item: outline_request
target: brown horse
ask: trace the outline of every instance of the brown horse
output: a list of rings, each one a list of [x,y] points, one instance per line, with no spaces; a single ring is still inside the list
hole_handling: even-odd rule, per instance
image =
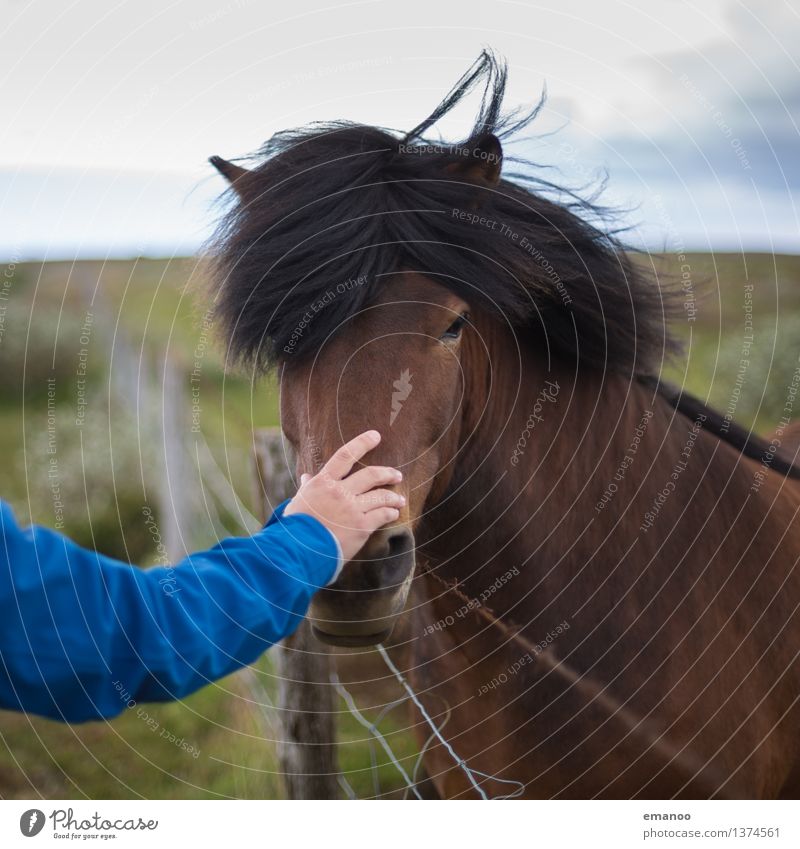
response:
[[[217,158],[212,161],[232,182],[238,198],[218,241],[218,315],[228,334],[231,355],[280,369],[282,427],[298,454],[298,472],[312,472],[342,441],[368,428],[380,429],[384,441],[367,461],[403,468],[407,506],[396,526],[376,533],[334,586],[316,596],[310,615],[319,639],[342,645],[373,645],[393,633],[391,653],[466,769],[438,742],[425,750],[425,770],[440,797],[524,795],[528,797],[795,797],[800,789],[800,571],[800,485],[777,440],[771,446],[655,378],[671,344],[663,323],[672,297],[634,265],[615,240],[576,213],[594,208],[545,198],[552,185],[539,181],[538,192],[501,176],[501,138],[532,116],[510,123],[499,118],[505,71],[486,53],[429,120],[400,140],[388,131],[340,123],[275,136],[252,171]],[[425,142],[422,133],[486,73],[491,81],[475,130],[467,143],[447,147]],[[782,445],[786,448],[797,386],[788,387]],[[430,733],[419,715],[415,722],[422,743]]]

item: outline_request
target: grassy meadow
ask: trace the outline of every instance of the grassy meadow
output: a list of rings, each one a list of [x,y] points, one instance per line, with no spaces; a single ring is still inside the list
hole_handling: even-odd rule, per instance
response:
[[[0,495],[14,507],[20,521],[59,527],[81,543],[135,564],[153,564],[159,554],[142,509],[149,508],[162,524],[181,530],[172,544],[195,548],[255,526],[251,437],[254,428],[278,425],[277,390],[271,381],[253,382],[227,369],[201,302],[203,268],[194,259],[26,263],[0,267],[0,421],[5,461],[0,467]],[[269,798],[282,796],[270,707],[276,688],[268,653],[258,664],[175,704],[138,706],[112,722],[69,726],[0,711],[0,798]],[[657,268],[684,288],[685,312],[674,325],[685,346],[685,355],[667,366],[664,373],[724,411],[735,401],[735,418],[765,433],[776,427],[800,352],[800,256],[722,254],[655,257]],[[383,752],[342,706],[340,729],[342,769],[357,796],[400,793],[403,783]],[[416,750],[400,707],[379,724],[407,771],[413,771]],[[57,457],[56,491],[50,458]],[[176,444],[183,459],[174,461]]]

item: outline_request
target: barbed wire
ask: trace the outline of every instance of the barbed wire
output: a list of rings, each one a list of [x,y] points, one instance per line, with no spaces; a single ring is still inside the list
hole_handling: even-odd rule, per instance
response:
[[[419,800],[423,799],[415,784],[392,750],[385,737],[375,724],[366,718],[357,707],[351,694],[341,682],[336,672],[331,672],[330,680],[337,692],[344,701],[354,718],[376,738],[404,780],[408,789],[414,793]]]
[[[485,800],[490,798],[476,780],[475,776],[505,784],[515,785],[517,789],[513,793],[496,798],[514,798],[524,793],[524,783],[514,780],[504,779],[470,768],[464,759],[460,757],[442,734],[440,729],[431,718],[419,697],[406,679],[391,660],[383,644],[377,644],[377,649],[387,666],[407,693],[431,728],[434,735],[445,748],[467,777],[481,798]]]

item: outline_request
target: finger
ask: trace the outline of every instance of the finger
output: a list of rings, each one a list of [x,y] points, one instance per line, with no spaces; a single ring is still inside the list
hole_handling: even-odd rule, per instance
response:
[[[379,507],[366,513],[365,518],[369,529],[374,531],[383,526],[398,519],[400,514],[398,509],[390,507]]]
[[[356,503],[363,508],[365,513],[378,507],[385,506],[400,508],[405,504],[405,498],[402,494],[392,491],[384,489],[373,489],[366,493],[356,496]]]
[[[302,473],[300,479],[300,484],[301,486],[305,485],[311,478],[311,474],[310,476],[308,473]]]
[[[357,471],[342,481],[342,485],[353,495],[360,495],[376,487],[399,483],[402,479],[402,473],[392,467],[370,466]]]
[[[340,480],[350,473],[355,463],[357,462],[380,442],[380,435],[377,431],[371,430],[363,433],[348,442],[336,451],[322,469],[334,480]]]

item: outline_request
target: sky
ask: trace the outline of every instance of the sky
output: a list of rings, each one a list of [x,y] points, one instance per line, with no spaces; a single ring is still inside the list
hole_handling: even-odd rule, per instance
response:
[[[534,103],[546,85],[549,101],[528,138],[512,144],[511,151],[555,169],[569,186],[587,185],[604,171],[608,177],[607,202],[625,207],[630,241],[656,249],[800,251],[800,3],[781,0],[705,0],[702,4],[675,0],[527,2],[523,0],[406,0],[402,2],[297,0],[289,5],[241,0],[61,2],[0,0],[2,122],[0,131],[0,259],[189,255],[209,236],[219,210],[213,202],[225,185],[206,161],[212,153],[231,158],[254,150],[277,129],[339,117],[406,130],[424,118],[486,45],[509,61],[508,106]],[[475,102],[464,103],[437,128],[445,140],[459,141],[472,123]]]

